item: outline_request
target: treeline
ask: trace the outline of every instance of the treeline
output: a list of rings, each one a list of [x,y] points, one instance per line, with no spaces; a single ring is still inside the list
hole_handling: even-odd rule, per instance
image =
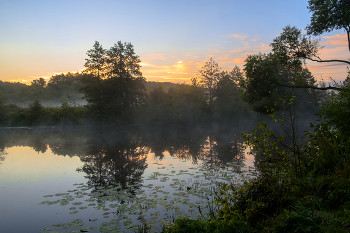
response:
[[[109,49],[105,49],[96,41],[92,49],[88,51],[84,70],[79,73],[69,73],[52,76],[47,83],[43,77],[32,81],[31,85],[12,83],[0,82],[0,125],[6,126],[58,125],[63,124],[149,124],[159,126],[178,124],[194,124],[231,123],[241,119],[252,119],[258,117],[257,113],[269,114],[273,110],[282,110],[285,104],[283,100],[296,96],[294,102],[303,113],[313,115],[318,112],[317,103],[326,95],[315,88],[293,88],[289,86],[301,84],[316,87],[314,79],[310,72],[299,63],[289,63],[280,58],[277,52],[268,54],[250,55],[246,61],[245,67],[242,71],[236,66],[230,71],[222,71],[218,64],[211,58],[199,71],[199,75],[191,80],[191,84],[179,84],[147,82],[141,72],[140,60],[131,44],[119,42]],[[16,103],[21,103],[26,106],[18,107]],[[272,47],[279,47],[274,43]]]
[[[88,124],[104,124],[129,123],[148,124],[158,126],[163,126],[180,123],[181,124],[204,124],[213,121],[227,122],[249,117],[254,117],[254,113],[250,110],[248,105],[244,104],[239,97],[239,92],[237,87],[234,83],[229,81],[229,75],[225,74],[220,83],[222,82],[215,91],[215,99],[210,107],[207,98],[205,89],[199,86],[182,84],[173,85],[166,90],[167,87],[160,83],[150,92],[146,91],[142,93],[142,104],[135,106],[135,99],[127,99],[126,96],[116,96],[112,106],[104,102],[111,98],[109,95],[116,95],[113,90],[109,92],[104,89],[105,98],[101,98],[100,102],[95,103],[82,106],[77,104],[75,100],[69,95],[62,95],[60,106],[50,107],[44,107],[41,100],[36,99],[31,102],[25,107],[21,107],[14,104],[0,104],[1,112],[0,120],[2,126],[23,126],[46,125],[75,124],[81,125]],[[130,102],[129,106],[122,105],[126,102]],[[93,95],[93,87],[90,94]],[[121,103],[118,107],[118,101]]]
[[[83,96],[78,90],[83,86],[80,80],[82,74],[77,72],[78,73],[73,73],[61,74],[53,75],[47,82],[44,78],[40,78],[32,81],[30,85],[23,84],[18,82],[16,83],[6,82],[0,81],[0,97],[4,104],[14,104],[20,106],[27,106],[36,100],[40,101],[42,105],[51,107],[54,106],[60,106],[67,96],[73,100],[77,103],[86,103],[85,101],[81,102]]]
[[[0,81],[0,98],[5,105],[16,105],[22,107],[26,107],[35,100],[39,100],[42,105],[46,107],[52,107],[59,106],[68,98],[73,101],[78,105],[85,105],[88,103],[83,99],[83,94],[79,90],[83,85],[80,80],[83,74],[79,72],[73,73],[69,72],[65,74],[63,73],[54,75],[47,81],[43,78],[33,80],[30,85],[18,82],[14,82]],[[158,86],[158,82],[148,81],[145,83],[147,92],[151,91]],[[170,87],[174,87],[179,84],[167,82],[161,82],[166,92]]]

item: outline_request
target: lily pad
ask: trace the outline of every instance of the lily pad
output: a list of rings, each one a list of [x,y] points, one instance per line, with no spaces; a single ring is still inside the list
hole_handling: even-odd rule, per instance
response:
[[[91,227],[88,227],[80,229],[80,232],[88,232],[93,230],[93,228]]]
[[[42,197],[54,197],[54,195],[45,195]]]
[[[74,202],[70,204],[74,205],[82,205],[84,203],[80,202]]]
[[[53,229],[51,228],[45,228],[40,231],[42,232],[49,232]]]
[[[49,203],[49,201],[44,201],[42,202],[41,202],[37,205],[45,205]]]
[[[68,213],[70,214],[71,215],[78,213],[80,211],[73,211]]]

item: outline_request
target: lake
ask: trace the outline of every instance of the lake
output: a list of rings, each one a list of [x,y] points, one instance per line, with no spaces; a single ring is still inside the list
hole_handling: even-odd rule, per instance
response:
[[[254,158],[242,149],[243,141],[239,132],[250,130],[236,127],[215,130],[184,127],[155,129],[141,128],[136,125],[126,127],[76,127],[68,129],[51,127],[43,128],[0,129],[0,206],[1,232],[9,233],[14,232],[136,232],[142,224],[150,227],[151,231],[158,232],[162,230],[162,226],[172,224],[177,217],[187,216],[194,218],[203,217],[215,208],[212,203],[220,182],[239,182],[250,177],[254,172]]]

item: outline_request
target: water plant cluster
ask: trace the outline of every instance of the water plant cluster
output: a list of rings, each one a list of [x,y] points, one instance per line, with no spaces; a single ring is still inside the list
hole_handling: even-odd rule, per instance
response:
[[[54,224],[50,227],[43,229],[42,232],[80,232],[96,231],[105,232],[140,232],[144,231],[153,232],[158,232],[173,225],[176,219],[188,217],[193,218],[203,218],[217,211],[214,205],[215,197],[221,196],[219,191],[223,182],[238,185],[244,179],[248,180],[253,176],[257,175],[254,168],[240,165],[236,162],[230,162],[223,166],[203,162],[198,166],[192,166],[185,169],[178,169],[173,166],[177,163],[184,163],[177,158],[168,166],[164,166],[161,162],[155,162],[157,169],[147,176],[142,177],[142,181],[128,184],[124,187],[121,185],[114,185],[106,187],[102,186],[93,186],[83,183],[74,184],[74,189],[68,190],[62,193],[44,195],[45,201],[40,202],[39,205],[59,205],[67,209],[69,215],[75,216],[81,212],[89,213],[93,212],[95,217],[89,217],[88,221],[80,219],[73,219],[71,222]]]

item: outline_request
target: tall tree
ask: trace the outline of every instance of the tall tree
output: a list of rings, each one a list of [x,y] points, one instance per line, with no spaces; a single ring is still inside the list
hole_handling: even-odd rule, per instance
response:
[[[134,51],[132,43],[123,43],[119,41],[115,45],[108,50],[103,50],[101,45],[96,41],[94,45],[94,49],[88,51],[90,58],[85,65],[87,68],[85,72],[85,76],[81,78],[84,86],[81,90],[84,94],[91,112],[97,119],[124,120],[131,119],[132,112],[145,102],[146,98],[145,80],[142,75],[139,64],[141,61]]]
[[[89,59],[85,59],[86,61],[85,65],[84,66],[86,67],[86,71],[93,74],[99,78],[100,76],[100,72],[105,68],[104,66],[106,62],[106,56],[105,58],[106,52],[103,48],[98,41],[95,41],[95,44],[93,45],[93,49],[87,51],[87,53],[86,53],[89,57]]]
[[[143,77],[141,72],[139,63],[141,62],[138,55],[135,54],[133,46],[131,43],[123,43],[119,41],[107,51],[107,59],[106,57],[108,69],[107,73],[109,77],[117,76],[120,77]]]
[[[306,36],[301,33],[301,30],[295,27],[288,26],[283,29],[283,31],[280,36],[276,37],[271,44],[272,50],[274,55],[282,65],[291,69],[302,69],[302,65],[305,64],[305,59],[318,62],[340,62],[345,63],[350,65],[350,62],[345,60],[331,59],[333,60],[322,60],[318,55],[318,53],[321,48],[318,41]],[[307,88],[323,90],[334,89],[339,90],[340,88],[331,86],[327,87],[318,87],[314,85],[308,85],[304,83],[300,85],[290,85],[287,87],[294,88]],[[284,85],[286,84],[279,83],[279,85]]]
[[[238,86],[239,80],[243,78],[243,74],[240,69],[237,65],[231,72],[225,71],[221,73],[221,76],[218,82],[217,87],[213,95],[217,98],[213,101],[214,116],[221,121],[224,119],[228,120],[233,119],[238,119],[243,112],[243,107],[244,109],[243,103],[240,97],[239,92]]]
[[[212,105],[213,99],[213,92],[217,85],[218,80],[220,76],[220,72],[221,68],[218,65],[213,59],[214,58],[210,58],[205,64],[199,72],[199,76],[200,82],[208,91],[209,107]]]
[[[325,32],[329,32],[335,29],[343,29],[347,32],[348,46],[350,52],[350,19],[349,15],[350,9],[350,4],[349,0],[308,0],[308,8],[312,14],[311,20],[311,24],[307,26],[308,34],[311,35],[317,36]]]
[[[269,109],[273,108],[277,110],[282,107],[280,104],[276,105],[276,103],[280,98],[284,98],[287,90],[290,96],[296,95],[299,102],[304,105],[317,102],[318,93],[312,89],[309,90],[305,88],[299,90],[290,87],[307,86],[313,87],[316,81],[306,67],[305,69],[299,65],[294,67],[285,66],[281,63],[279,57],[275,54],[271,53],[269,54],[248,55],[244,69],[245,73],[245,77],[241,79],[239,83],[243,100],[251,106],[253,110],[265,113]],[[315,96],[316,100],[312,97]]]

